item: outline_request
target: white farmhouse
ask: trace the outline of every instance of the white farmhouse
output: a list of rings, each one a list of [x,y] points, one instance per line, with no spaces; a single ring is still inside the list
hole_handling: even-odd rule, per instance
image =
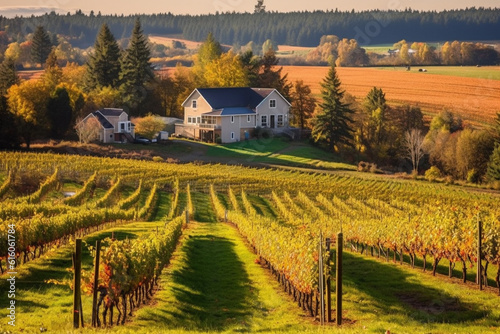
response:
[[[256,127],[268,128],[275,132],[281,132],[288,128],[290,104],[276,89],[240,87],[236,88],[196,88],[183,103],[184,111],[184,122],[175,126],[176,135],[204,141],[227,143],[234,142],[249,138]]]

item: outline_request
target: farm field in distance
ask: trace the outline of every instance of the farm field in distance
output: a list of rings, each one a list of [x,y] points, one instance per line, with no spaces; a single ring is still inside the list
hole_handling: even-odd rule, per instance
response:
[[[126,333],[269,332],[337,332],[334,327],[318,328],[318,316],[314,301],[318,287],[318,249],[319,231],[333,240],[342,227],[346,244],[344,255],[344,304],[342,333],[380,333],[389,330],[393,333],[427,332],[438,333],[496,333],[499,329],[500,317],[497,275],[500,263],[498,250],[494,245],[499,235],[499,192],[483,192],[451,185],[388,178],[371,174],[343,171],[326,174],[266,168],[205,164],[178,164],[70,155],[0,152],[0,232],[14,222],[21,237],[16,245],[21,265],[16,269],[18,329],[22,332],[39,332],[41,328],[56,334],[71,331],[72,291],[66,282],[71,281],[71,254],[74,234],[83,238],[87,245],[93,245],[97,239],[109,238],[114,231],[115,240],[105,239],[99,282],[118,294],[137,282],[133,275],[145,265],[173,262],[161,272],[154,270],[161,283],[143,306],[135,307],[124,325],[115,325],[106,332]],[[483,275],[488,287],[480,293],[474,282],[476,224],[479,213],[484,225],[484,264],[490,264]],[[82,302],[86,327],[90,323],[91,297],[85,293]],[[92,255],[85,245],[82,264],[87,273],[92,270]],[[179,233],[182,224],[182,236],[175,252],[155,247],[175,247],[169,233]],[[0,299],[0,317],[6,320],[8,299]],[[4,292],[9,282],[0,279],[0,290]],[[189,212],[190,222],[184,221],[185,209]],[[120,268],[130,267],[131,271],[124,275]],[[64,192],[77,192],[70,197],[64,198]],[[0,330],[8,329],[2,319]],[[4,251],[0,256],[5,269]],[[135,262],[144,256],[149,261]],[[6,242],[3,232],[0,242]],[[115,306],[114,322],[118,314]]]
[[[408,104],[420,106],[425,113],[432,115],[437,114],[445,108],[453,112],[459,113],[464,119],[474,123],[490,124],[500,110],[500,67],[413,67],[408,72],[404,67],[370,68],[354,68],[338,67],[337,72],[342,83],[342,88],[361,101],[373,87],[382,88],[389,104]],[[313,93],[320,97],[320,84],[327,73],[328,67],[283,66],[283,73],[287,73],[289,81],[302,80],[311,87]],[[426,68],[429,72],[418,72],[418,68]]]

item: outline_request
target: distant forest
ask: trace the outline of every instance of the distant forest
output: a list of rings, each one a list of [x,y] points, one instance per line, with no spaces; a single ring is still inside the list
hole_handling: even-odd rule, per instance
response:
[[[86,48],[93,45],[98,31],[105,21],[118,40],[130,36],[136,17],[140,18],[145,34],[174,35],[196,41],[203,41],[210,31],[220,43],[231,45],[243,45],[251,41],[260,45],[269,38],[277,44],[314,47],[318,45],[322,35],[335,35],[341,38],[356,39],[360,45],[391,44],[401,40],[434,42],[450,40],[473,41],[500,40],[500,8],[466,8],[468,9],[437,12],[425,12],[408,9],[403,11],[375,11],[352,12],[331,11],[297,12],[285,13],[271,12],[255,14],[245,13],[227,13],[195,16],[185,15],[161,14],[132,16],[102,15],[93,12],[88,15],[80,11],[72,14],[60,15],[53,12],[42,16],[8,18],[0,16],[0,30],[6,31],[12,40],[21,42],[41,24],[50,34],[67,36],[69,42],[75,47]]]

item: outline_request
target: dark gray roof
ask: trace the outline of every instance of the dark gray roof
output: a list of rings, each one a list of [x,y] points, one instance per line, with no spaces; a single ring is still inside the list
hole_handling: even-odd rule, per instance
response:
[[[243,115],[256,114],[256,112],[248,108],[239,107],[236,107],[232,108],[225,108],[213,111],[208,113],[204,113],[203,115],[210,116],[226,116],[239,115]]]
[[[253,90],[264,98],[265,98],[275,90],[272,88],[250,88]]]
[[[213,109],[236,108],[240,107],[254,109],[258,106],[269,93],[264,96],[266,90],[258,91],[248,87],[237,87],[235,88],[199,88],[198,91]],[[271,88],[270,92],[273,91]]]
[[[104,117],[100,111],[97,111],[92,114],[98,119],[98,120],[105,129],[114,129],[114,126]]]
[[[124,111],[123,109],[113,108],[105,108],[98,110],[102,115],[107,116],[120,116]]]

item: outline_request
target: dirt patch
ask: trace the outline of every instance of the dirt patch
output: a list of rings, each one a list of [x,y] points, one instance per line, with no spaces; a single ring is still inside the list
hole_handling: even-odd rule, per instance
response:
[[[447,312],[457,312],[466,310],[461,304],[458,298],[437,296],[435,299],[429,296],[424,296],[417,292],[404,292],[397,295],[398,299],[402,302],[419,311],[434,315],[438,315]]]

